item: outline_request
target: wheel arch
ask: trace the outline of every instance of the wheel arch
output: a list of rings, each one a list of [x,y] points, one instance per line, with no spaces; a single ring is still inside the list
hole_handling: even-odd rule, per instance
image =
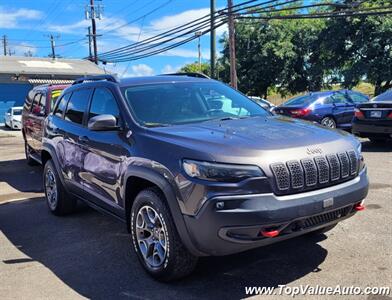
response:
[[[197,256],[204,256],[205,254],[201,252],[195,247],[187,228],[182,214],[179,205],[176,195],[170,183],[160,174],[153,170],[146,167],[134,166],[129,168],[128,168],[124,181],[123,197],[127,229],[130,230],[130,213],[133,202],[137,194],[143,189],[154,186],[160,189],[164,196],[178,233],[183,243],[191,253]]]
[[[56,154],[55,150],[53,146],[49,144],[44,144],[42,149],[41,152],[41,158],[42,166],[44,167],[46,162],[50,159],[52,160],[56,169],[58,175],[64,187],[65,185],[65,184],[59,161]]]

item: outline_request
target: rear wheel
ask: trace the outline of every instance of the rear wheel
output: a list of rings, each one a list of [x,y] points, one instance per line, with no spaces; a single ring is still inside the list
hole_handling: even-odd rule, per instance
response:
[[[44,181],[44,188],[47,204],[49,209],[53,214],[58,215],[63,215],[71,213],[74,209],[76,205],[76,200],[66,192],[59,177],[55,168],[52,160],[48,160],[45,165],[43,177]]]
[[[336,125],[336,121],[331,117],[325,117],[321,120],[320,124],[326,127],[332,128],[336,128],[337,127]]]
[[[166,203],[166,199],[160,190],[156,188],[150,188],[142,191],[138,194],[133,204],[131,211],[131,231],[134,249],[141,263],[147,272],[156,279],[163,281],[169,281],[181,278],[190,274],[194,269],[198,259],[190,253],[183,244],[179,236],[171,215]]]

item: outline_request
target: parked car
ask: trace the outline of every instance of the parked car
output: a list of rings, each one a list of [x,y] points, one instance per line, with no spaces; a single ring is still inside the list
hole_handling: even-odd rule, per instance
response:
[[[318,123],[327,127],[334,128],[341,128],[350,129],[352,120],[354,116],[354,110],[356,105],[369,101],[368,97],[360,93],[349,90],[341,90],[337,91],[314,92],[293,98],[274,109],[275,113],[289,116],[295,118],[299,118]]]
[[[22,130],[25,146],[25,155],[28,164],[33,165],[40,162],[41,151],[42,147],[42,141],[44,125],[44,121],[47,116],[52,110],[55,102],[62,92],[69,85],[51,85],[42,85],[34,87],[27,95],[24,103],[22,115]]]
[[[275,116],[235,90],[215,80],[185,76],[161,76],[132,78],[119,80],[108,75],[78,79],[57,101],[54,111],[47,119],[41,161],[45,165],[43,174],[46,199],[50,211],[57,216],[73,212],[77,198],[85,201],[91,206],[124,220],[131,234],[133,247],[142,265],[153,277],[166,281],[182,277],[192,272],[199,256],[232,254],[291,238],[307,233],[320,233],[330,230],[339,222],[364,209],[363,201],[368,191],[367,173],[361,153],[361,145],[355,137],[343,131],[336,131],[282,116]]]
[[[353,133],[359,136],[369,138],[373,142],[382,142],[392,138],[392,90],[390,90],[374,98],[369,102],[358,105],[355,111],[355,115],[352,128]]]
[[[269,111],[272,111],[276,106],[272,103],[265,99],[255,96],[248,96],[250,99],[254,101],[258,104],[265,109]]]
[[[5,125],[6,127],[10,127],[11,129],[15,129],[19,130],[22,128],[21,119],[22,111],[22,107],[13,107],[9,108],[4,117],[5,121]]]

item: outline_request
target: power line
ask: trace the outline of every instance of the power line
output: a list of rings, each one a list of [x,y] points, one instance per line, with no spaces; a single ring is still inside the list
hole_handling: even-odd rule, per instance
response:
[[[136,53],[148,50],[150,49],[175,40],[179,38],[183,37],[189,34],[193,35],[196,31],[205,29],[208,25],[210,21],[210,15],[205,15],[205,16],[192,21],[185,24],[181,26],[176,27],[168,31],[147,39],[139,43],[134,43],[130,45],[106,52],[100,55],[100,58],[104,60],[111,60],[115,58],[121,58]],[[278,0],[272,0],[245,7],[241,7],[243,3],[231,6],[238,9],[233,9],[233,13],[246,9],[275,2],[278,2]],[[218,19],[226,18],[227,12],[226,14],[227,9],[222,9],[216,12],[217,18]],[[252,3],[258,1],[252,0],[243,2],[247,4]],[[169,36],[169,38],[163,41],[152,44],[155,42]],[[293,2],[297,2],[300,0],[293,0],[289,1],[286,1],[286,3]],[[263,7],[266,8],[275,7],[275,5]],[[172,35],[178,33],[178,36],[171,37]],[[187,29],[189,31],[182,32]]]
[[[159,35],[134,44],[109,51],[103,54],[104,59],[108,61],[117,62],[129,61],[143,58],[158,54],[182,45],[196,38],[194,34],[190,37],[186,38],[188,34],[194,33],[196,29],[204,29],[203,34],[210,32],[211,28],[206,31],[207,24],[209,20],[205,20],[210,15],[188,22],[189,26],[185,26],[188,31],[184,32],[184,27],[181,28],[177,27]],[[261,15],[257,16],[252,16],[256,11],[241,12],[245,9],[249,9],[249,7],[241,7],[234,11],[239,13],[235,16],[238,19],[262,19],[266,20],[273,19],[283,19],[320,18],[349,17],[354,16],[382,15],[391,13],[391,11],[373,11],[375,10],[386,9],[390,6],[364,8],[353,10],[343,10],[330,12],[286,15],[274,15],[274,12],[286,10],[297,10],[305,8],[318,7],[320,4],[293,7],[271,10],[266,10],[267,6],[260,10],[261,3],[251,6],[258,7],[257,13],[272,13],[272,15],[265,16]],[[226,21],[226,8],[219,11],[218,18],[221,22],[219,26],[223,25]],[[172,41],[178,40],[180,37],[185,39],[168,46],[163,46],[165,44]],[[274,8],[285,4],[297,2],[293,0],[273,5]],[[160,42],[152,43],[164,37],[170,37]],[[323,5],[336,6],[336,3],[327,3]],[[279,2],[277,1],[268,1],[263,3],[265,5],[266,3]],[[161,46],[164,48],[152,50]],[[174,33],[178,33],[177,35],[173,37]],[[248,3],[257,1],[247,1]],[[244,5],[243,3],[235,6]]]
[[[125,46],[102,53],[99,57],[105,57],[110,56],[114,54],[118,54],[141,46],[147,44],[151,44],[151,43],[181,32],[185,30],[191,29],[193,28],[200,29],[199,27],[194,27],[204,25],[210,22],[210,17],[211,19],[210,13],[206,15],[196,19],[180,26],[175,27],[165,32],[163,32],[155,36],[146,39],[140,42],[131,44],[127,46]],[[254,3],[260,0],[250,0],[240,4],[234,5],[233,8],[241,6],[245,4]],[[216,17],[222,17],[226,9],[222,9],[215,12]],[[265,2],[257,4],[258,6],[267,4],[275,2],[278,2],[278,0],[270,0]],[[246,7],[242,8],[243,9],[251,8],[256,6],[254,5]],[[298,1],[300,0],[292,0],[288,2]],[[194,33],[192,30],[187,33]],[[237,12],[238,10],[233,10],[233,12]],[[171,41],[172,39],[168,40]]]

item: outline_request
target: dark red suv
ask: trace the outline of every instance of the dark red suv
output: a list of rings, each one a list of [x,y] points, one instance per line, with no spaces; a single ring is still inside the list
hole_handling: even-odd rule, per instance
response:
[[[53,108],[54,104],[64,89],[68,87],[68,85],[50,85],[41,85],[33,88],[28,94],[23,107],[22,118],[22,131],[25,142],[25,151],[27,163],[32,164],[41,163],[40,159],[41,155],[42,141],[44,121]]]

